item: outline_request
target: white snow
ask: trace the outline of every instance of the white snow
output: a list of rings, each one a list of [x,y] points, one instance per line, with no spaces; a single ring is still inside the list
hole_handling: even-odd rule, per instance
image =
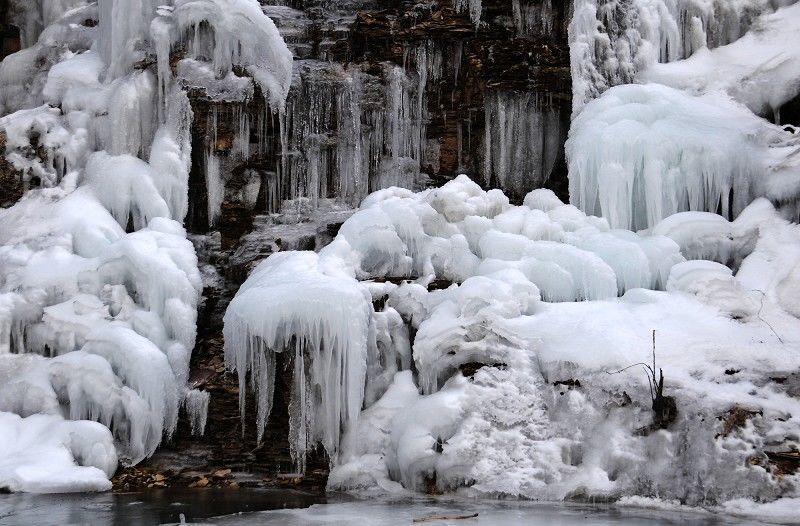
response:
[[[92,491],[104,491],[111,488],[110,478],[116,470],[117,458],[110,432],[107,428],[94,422],[80,421],[65,421],[61,417],[52,415],[32,415],[25,418],[10,413],[0,412],[0,451],[4,452],[0,458],[0,487],[13,491],[23,491],[41,493],[54,493]],[[76,465],[75,459],[79,459],[80,465]]]

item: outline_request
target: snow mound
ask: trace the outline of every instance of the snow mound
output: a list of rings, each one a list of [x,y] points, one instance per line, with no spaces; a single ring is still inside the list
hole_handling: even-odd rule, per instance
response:
[[[117,459],[111,435],[107,428],[95,422],[79,421],[66,421],[56,415],[34,415],[24,418],[10,413],[0,412],[0,488],[11,491],[21,491],[41,493],[54,493],[109,490],[111,486],[109,479],[116,471]]]

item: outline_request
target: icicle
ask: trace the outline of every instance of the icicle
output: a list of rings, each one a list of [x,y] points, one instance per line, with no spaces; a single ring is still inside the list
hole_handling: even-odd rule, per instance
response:
[[[206,180],[206,184],[208,200],[208,223],[209,227],[213,227],[217,222],[221,213],[221,208],[224,198],[225,184],[220,171],[220,158],[210,150],[206,154],[205,158]]]
[[[454,0],[454,7],[457,12],[468,12],[471,20],[476,27],[480,24],[482,12],[482,0]]]
[[[207,421],[210,396],[209,392],[196,389],[190,389],[186,394],[183,404],[189,419],[191,431],[193,436],[203,436]]]
[[[256,268],[226,310],[224,331],[226,365],[238,372],[240,384],[240,402],[243,414],[246,373],[250,370],[259,403],[258,414],[259,437],[262,433],[270,413],[275,375],[275,353],[287,351],[294,353],[293,393],[290,401],[292,453],[301,469],[304,465],[304,458],[310,444],[321,442],[331,459],[336,459],[342,430],[351,427],[363,403],[368,333],[372,309],[371,296],[351,278],[326,276],[317,269],[318,257],[316,253],[286,252],[269,258]],[[265,303],[263,294],[268,294],[271,300]]]
[[[532,93],[519,94],[500,92],[491,92],[486,95],[485,113],[484,180],[486,184],[495,184],[512,194],[521,195],[534,188],[542,186],[550,177],[560,150],[560,140],[566,133],[566,123],[562,123],[557,111],[540,102],[537,95]]]

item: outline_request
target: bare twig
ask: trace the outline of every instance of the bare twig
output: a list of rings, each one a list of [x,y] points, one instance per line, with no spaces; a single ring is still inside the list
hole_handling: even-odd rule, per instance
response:
[[[448,520],[461,520],[473,518],[477,518],[479,515],[479,513],[476,513],[468,515],[440,516],[432,516],[413,519],[413,523],[420,523],[437,521]]]
[[[761,313],[763,309],[764,305],[764,300],[766,296],[765,292],[759,289],[752,289],[756,292],[761,293],[761,300],[759,309],[756,315],[763,323],[767,325],[778,340],[782,344],[784,344],[784,340],[781,337],[775,330],[770,323],[765,320],[765,319],[761,317]]]
[[[608,375],[618,374],[634,367],[641,366],[646,370],[650,393],[652,402],[655,402],[660,393],[658,377],[656,373],[655,329],[652,332],[652,365],[641,362],[636,363],[615,371],[605,371]],[[661,372],[661,389],[663,389],[663,372]]]

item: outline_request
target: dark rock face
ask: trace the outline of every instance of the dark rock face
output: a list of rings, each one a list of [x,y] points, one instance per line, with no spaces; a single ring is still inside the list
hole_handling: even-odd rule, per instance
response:
[[[20,29],[12,24],[9,16],[11,13],[11,7],[8,0],[0,0],[0,60],[11,54],[21,50]]]
[[[5,152],[6,144],[6,136],[5,132],[0,131],[0,208],[9,207],[18,201],[24,193],[25,187],[21,175],[6,159],[2,153]]]
[[[565,198],[567,182],[563,149],[571,107],[571,86],[566,31],[571,3],[551,0],[484,0],[481,21],[477,26],[467,12],[456,12],[452,0],[414,1],[372,0],[292,0],[289,6],[264,5],[295,55],[295,76],[285,115],[273,114],[257,91],[248,103],[219,102],[200,89],[188,89],[193,111],[193,166],[190,178],[188,228],[193,232],[207,283],[198,322],[198,340],[192,356],[192,385],[212,393],[205,436],[192,438],[187,419],[182,418],[175,436],[147,462],[117,477],[118,489],[153,483],[175,485],[233,483],[211,476],[216,470],[232,468],[237,485],[295,485],[323,489],[328,464],[323,452],[309,459],[306,478],[279,475],[293,472],[287,437],[291,364],[280,364],[275,404],[262,445],[255,441],[255,404],[250,395],[242,434],[236,375],[224,372],[222,327],[225,308],[254,265],[275,251],[319,249],[330,241],[364,194],[394,184],[417,188],[440,184],[463,172],[486,187],[501,187],[518,202],[533,188],[547,186]],[[153,472],[169,474],[154,483]]]

